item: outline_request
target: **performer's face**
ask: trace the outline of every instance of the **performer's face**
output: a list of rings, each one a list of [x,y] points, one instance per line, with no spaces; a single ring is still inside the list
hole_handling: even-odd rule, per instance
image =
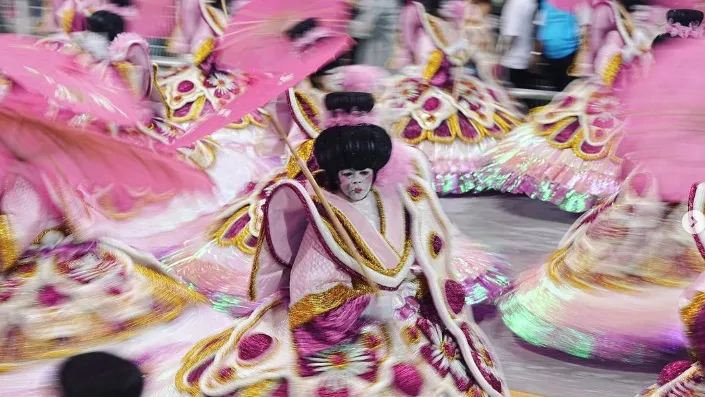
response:
[[[341,191],[353,202],[362,200],[367,196],[371,189],[374,177],[373,169],[367,168],[362,170],[346,169],[339,171],[338,176],[338,180]]]

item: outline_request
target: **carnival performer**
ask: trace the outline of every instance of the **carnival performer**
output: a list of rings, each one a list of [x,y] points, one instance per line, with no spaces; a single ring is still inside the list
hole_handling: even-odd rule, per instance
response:
[[[301,179],[304,175],[291,157],[283,168],[274,170],[257,183],[251,193],[244,199],[235,203],[216,221],[208,228],[214,232],[194,239],[161,259],[168,268],[196,285],[220,306],[236,311],[243,309],[249,310],[250,305],[242,299],[246,294],[245,284],[233,282],[247,276],[257,249],[257,243],[261,236],[263,205],[276,183],[286,179]],[[342,60],[336,60],[324,66],[306,80],[289,90],[279,101],[277,108],[278,120],[289,133],[289,138],[297,150],[297,154],[308,161],[310,166],[316,166],[312,155],[314,139],[325,128],[326,116],[323,98],[329,93],[336,91],[370,91],[379,95],[384,92],[388,72],[380,68],[367,65],[344,65]],[[510,286],[508,266],[503,258],[488,252],[486,248],[472,241],[454,227],[454,265],[463,274],[469,304],[491,303]],[[416,168],[427,170],[427,161],[422,154],[412,151]],[[307,30],[316,25],[308,23]]]
[[[164,383],[160,376],[174,371],[173,363],[195,339],[226,325],[230,320],[223,314],[212,311],[204,299],[161,272],[159,263],[151,256],[115,240],[99,238],[83,239],[76,236],[71,223],[54,203],[49,192],[52,186],[65,183],[78,186],[87,181],[106,187],[106,197],[118,199],[124,191],[148,189],[158,194],[195,193],[210,187],[209,180],[177,159],[155,154],[148,146],[140,147],[138,142],[49,120],[37,107],[60,98],[31,97],[26,78],[17,69],[2,67],[11,87],[7,99],[0,102],[0,124],[4,125],[0,143],[0,271],[0,361],[3,396],[36,396],[59,397],[53,376],[59,364],[55,359],[101,347],[141,362],[145,376],[147,395],[160,395],[173,389],[173,383]],[[71,67],[77,78],[91,76],[91,71],[73,63]],[[56,58],[37,51],[35,61],[55,63]],[[66,92],[72,92],[72,81],[58,80],[54,82]],[[21,62],[24,69],[36,66],[14,57],[7,51],[13,62]],[[97,106],[85,115],[102,113],[106,107]],[[88,100],[98,94],[86,90],[80,93]],[[52,64],[55,69],[66,65]]]
[[[477,67],[474,73],[464,66],[470,62],[483,66],[481,61],[487,54],[484,50],[484,41],[474,41],[471,29],[459,29],[457,27],[485,23],[478,12],[471,16],[471,10],[478,10],[477,6],[460,3],[465,23],[447,22],[439,17],[441,1],[408,2],[401,12],[401,42],[394,66],[400,69],[388,86],[388,90],[381,103],[387,110],[386,123],[392,125],[391,134],[422,150],[430,159],[433,169],[435,190],[441,194],[457,194],[485,189],[483,181],[477,177],[476,171],[486,163],[486,152],[521,122],[522,117],[505,92],[485,67]]]
[[[701,396],[705,395],[705,370],[703,366],[705,362],[705,352],[703,348],[705,342],[703,330],[705,326],[705,272],[683,294],[680,304],[675,309],[680,309],[680,315],[689,350],[691,352],[692,362],[683,360],[673,362],[664,367],[658,378],[657,383],[651,386],[637,397],[662,397],[682,395]],[[703,212],[705,208],[705,184],[701,183],[692,187],[690,198],[690,208],[695,211]],[[694,235],[695,240],[700,250],[700,254],[705,257],[702,244],[705,236],[702,232]]]
[[[689,70],[690,65],[699,63],[705,53],[701,40],[681,40],[654,51],[656,62],[648,78],[633,85],[625,102],[630,115],[625,122],[625,140],[650,140],[631,145],[624,157],[638,162],[634,167],[627,163],[630,174],[617,193],[589,211],[576,221],[544,265],[528,271],[517,280],[516,287],[500,305],[504,323],[518,336],[535,345],[557,349],[583,358],[598,358],[633,363],[658,360],[665,353],[677,353],[685,346],[677,309],[682,291],[705,269],[705,264],[683,223],[684,216],[688,213],[686,190],[705,169],[705,164],[696,152],[683,151],[684,144],[699,146],[702,126],[696,113],[683,112],[682,104],[691,102],[700,94],[696,85],[692,88],[696,94],[680,91],[688,101],[664,106],[659,99],[674,87],[685,87],[697,78],[697,70]],[[704,17],[700,11],[679,11],[675,14],[689,22],[698,22]],[[672,139],[664,140],[649,128],[662,131],[667,125]],[[678,196],[674,192],[679,186],[683,189]]]
[[[618,94],[637,70],[649,62],[650,39],[634,26],[627,11],[615,0],[592,2],[590,33],[587,49],[581,49],[587,56],[590,77],[574,81],[547,105],[533,110],[528,121],[514,130],[509,137],[491,151],[492,162],[482,171],[494,190],[527,195],[533,198],[554,203],[567,212],[585,212],[596,202],[612,195],[619,187],[619,173],[621,160],[615,155],[622,132],[624,114]],[[579,53],[575,59],[586,59]]]
[[[397,394],[421,396],[429,393],[504,396],[510,395],[486,338],[474,323],[465,303],[463,288],[452,271],[450,229],[434,191],[406,163],[392,164],[398,148],[383,129],[364,119],[356,121],[351,111],[369,112],[371,97],[367,94],[339,93],[326,96],[326,106],[337,114],[315,140],[314,153],[326,191],[321,198],[312,195],[310,184],[288,180],[277,185],[265,204],[264,237],[248,288],[253,301],[269,296],[250,316],[235,322],[232,332],[216,335],[195,346],[185,358],[176,384],[185,395],[223,396],[257,390],[262,396],[335,394],[358,395],[366,392],[375,395]],[[327,200],[363,254],[364,263],[358,264],[320,210],[321,199]],[[367,282],[385,289],[376,295]],[[405,228],[392,228],[392,224],[404,224]]]
[[[67,186],[56,186],[53,192],[65,213],[78,226],[85,237],[109,235],[136,247],[161,255],[202,233],[206,233],[215,216],[239,199],[246,197],[253,185],[273,168],[280,166],[283,149],[269,131],[263,113],[257,112],[238,121],[189,147],[181,149],[186,162],[197,164],[215,182],[211,192],[194,195],[156,197],[148,192],[135,192],[142,204],[138,210],[128,212],[103,198],[103,191],[85,187],[76,192]],[[182,134],[182,129],[218,111],[226,101],[231,101],[246,88],[249,79],[244,74],[222,71],[214,65],[212,54],[204,54],[198,65],[179,69],[158,80],[152,68],[146,42],[136,34],[122,32],[124,24],[120,16],[109,11],[99,10],[87,17],[88,31],[77,32],[62,40],[66,44],[87,51],[93,56],[92,64],[123,80],[125,70],[131,71],[130,76],[142,83],[139,92],[147,111],[146,123],[138,123],[128,132],[152,141],[157,145],[170,143]],[[57,42],[57,37],[42,40],[44,44]],[[126,81],[117,81],[118,86]]]

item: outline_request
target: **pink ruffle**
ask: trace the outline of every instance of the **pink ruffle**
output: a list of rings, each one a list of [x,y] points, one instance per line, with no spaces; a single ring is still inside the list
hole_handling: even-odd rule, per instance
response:
[[[666,28],[666,33],[670,34],[672,38],[677,36],[683,38],[702,38],[704,33],[703,27],[697,23],[691,22],[688,26],[684,26],[679,23],[669,23]]]

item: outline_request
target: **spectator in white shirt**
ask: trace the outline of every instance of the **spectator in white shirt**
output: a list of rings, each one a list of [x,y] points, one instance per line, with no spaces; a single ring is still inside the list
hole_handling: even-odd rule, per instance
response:
[[[500,63],[507,70],[509,80],[516,88],[529,88],[533,74],[530,70],[532,55],[534,48],[534,22],[538,4],[536,0],[507,0],[502,10],[500,21],[500,43],[505,50]]]

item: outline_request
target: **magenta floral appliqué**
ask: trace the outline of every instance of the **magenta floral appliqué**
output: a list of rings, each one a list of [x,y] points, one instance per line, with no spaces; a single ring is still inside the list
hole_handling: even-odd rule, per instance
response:
[[[429,342],[421,347],[421,352],[424,358],[429,364],[435,368],[440,376],[445,377],[449,372],[458,389],[463,392],[468,391],[473,383],[473,381],[464,363],[456,342],[437,325],[425,319],[421,318],[416,323],[426,337]]]

